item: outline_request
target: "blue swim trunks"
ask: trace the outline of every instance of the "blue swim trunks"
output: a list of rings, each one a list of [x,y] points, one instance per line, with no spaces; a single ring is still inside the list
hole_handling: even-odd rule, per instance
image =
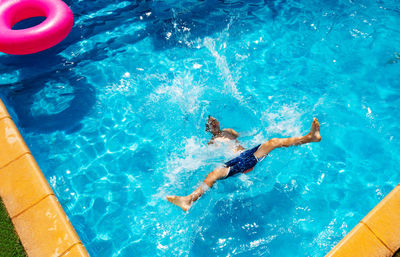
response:
[[[246,173],[252,169],[259,161],[262,161],[262,159],[258,160],[254,155],[254,154],[258,149],[261,146],[259,145],[243,152],[237,157],[225,163],[225,167],[229,168],[228,173],[225,178],[232,176],[238,173]]]

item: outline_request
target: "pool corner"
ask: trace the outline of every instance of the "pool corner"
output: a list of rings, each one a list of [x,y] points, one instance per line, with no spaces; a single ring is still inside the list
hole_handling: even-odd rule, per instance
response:
[[[326,256],[327,257],[355,256],[372,257],[392,257],[396,251],[400,248],[400,183],[356,225]]]

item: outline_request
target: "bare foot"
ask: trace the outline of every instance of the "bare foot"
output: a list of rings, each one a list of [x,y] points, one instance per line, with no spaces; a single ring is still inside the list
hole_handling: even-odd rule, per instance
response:
[[[320,126],[318,121],[317,118],[314,118],[312,124],[311,129],[309,135],[311,135],[311,142],[317,142],[321,141],[320,130]]]
[[[190,200],[189,201],[186,197],[176,196],[168,196],[166,197],[168,201],[178,206],[184,210],[184,211],[188,211],[190,208],[192,204]]]

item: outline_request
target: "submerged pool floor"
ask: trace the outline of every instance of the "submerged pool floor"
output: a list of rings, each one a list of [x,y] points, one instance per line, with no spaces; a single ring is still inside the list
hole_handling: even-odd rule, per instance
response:
[[[75,16],[75,25],[67,39],[53,49],[30,56],[0,55],[0,94],[28,145],[90,254],[96,256],[323,256],[400,181],[399,152],[400,85],[399,81],[400,63],[396,52],[400,52],[400,16],[396,1],[345,1],[333,2],[309,1],[297,2],[280,0],[270,1],[224,2],[211,1],[124,1],[68,2]],[[232,128],[239,132],[242,145],[249,148],[273,137],[297,136],[308,132],[313,117],[317,117],[321,124],[322,141],[318,144],[275,150],[250,173],[221,181],[186,213],[164,200],[167,194],[190,194],[210,171],[234,155],[222,147],[206,145],[211,136],[204,131],[208,114],[218,118],[222,126]]]

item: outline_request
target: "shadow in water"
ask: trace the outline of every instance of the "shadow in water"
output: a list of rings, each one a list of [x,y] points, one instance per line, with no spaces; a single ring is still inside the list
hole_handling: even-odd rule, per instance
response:
[[[81,126],[80,122],[91,109],[95,102],[95,89],[87,82],[85,78],[64,72],[55,74],[50,73],[40,76],[43,78],[27,79],[12,85],[12,88],[6,93],[7,104],[11,106],[17,116],[20,126],[28,131],[46,133],[58,130],[63,130],[68,133],[78,130]]]
[[[95,102],[95,89],[72,71],[84,61],[100,61],[127,50],[122,46],[135,44],[148,37],[152,39],[154,49],[159,51],[169,48],[177,47],[194,48],[193,42],[225,29],[232,19],[243,14],[250,18],[253,11],[266,5],[277,16],[280,6],[286,0],[260,0],[228,2],[220,0],[208,0],[202,1],[166,3],[157,1],[133,1],[129,2],[111,1],[81,2],[66,1],[74,13],[75,24],[69,35],[57,45],[43,52],[24,56],[0,55],[0,86],[11,88],[4,90],[9,98],[9,102],[14,107],[22,126],[27,129],[37,131],[73,130]],[[31,108],[34,104],[33,95],[42,90],[49,81],[60,83],[67,83],[74,88],[73,97],[68,108],[58,113],[32,115]],[[78,45],[83,40],[89,40],[93,36],[111,31],[123,24],[135,23],[144,25],[141,29],[127,33],[110,33],[106,41],[96,42],[93,48],[82,52]],[[65,58],[62,54],[67,47],[77,48],[77,54],[69,53]],[[115,5],[114,9],[105,11],[111,4]],[[87,15],[97,13],[92,17]],[[241,17],[237,22],[246,18]]]
[[[12,68],[17,69],[31,69],[38,72],[47,68],[54,70],[63,69],[84,60],[100,60],[121,52],[120,48],[126,45],[134,44],[150,36],[156,51],[176,47],[183,47],[190,48],[194,47],[193,41],[209,36],[226,28],[233,18],[239,23],[244,19],[254,19],[253,12],[264,6],[268,6],[274,18],[279,12],[286,0],[255,0],[247,2],[238,1],[229,3],[219,0],[208,0],[198,2],[168,4],[163,2],[145,1],[128,2],[122,6],[118,6],[118,1],[100,1],[95,4],[82,2],[78,4],[70,1],[66,1],[70,6],[74,14],[75,24],[69,35],[57,45],[45,51],[27,56],[20,56],[4,55],[0,56],[0,74],[8,71]],[[144,28],[125,34],[120,33],[107,35],[108,41],[95,43],[94,48],[76,56],[72,56],[67,59],[58,55],[68,47],[74,45],[83,40],[87,40],[92,36],[112,31],[123,24],[131,23],[144,24]],[[117,5],[112,11],[101,11],[111,4]],[[96,16],[90,18],[84,15],[99,12]],[[29,73],[21,72],[22,76],[29,77]],[[30,59],[35,61],[32,66]],[[238,23],[236,28],[241,28]]]

